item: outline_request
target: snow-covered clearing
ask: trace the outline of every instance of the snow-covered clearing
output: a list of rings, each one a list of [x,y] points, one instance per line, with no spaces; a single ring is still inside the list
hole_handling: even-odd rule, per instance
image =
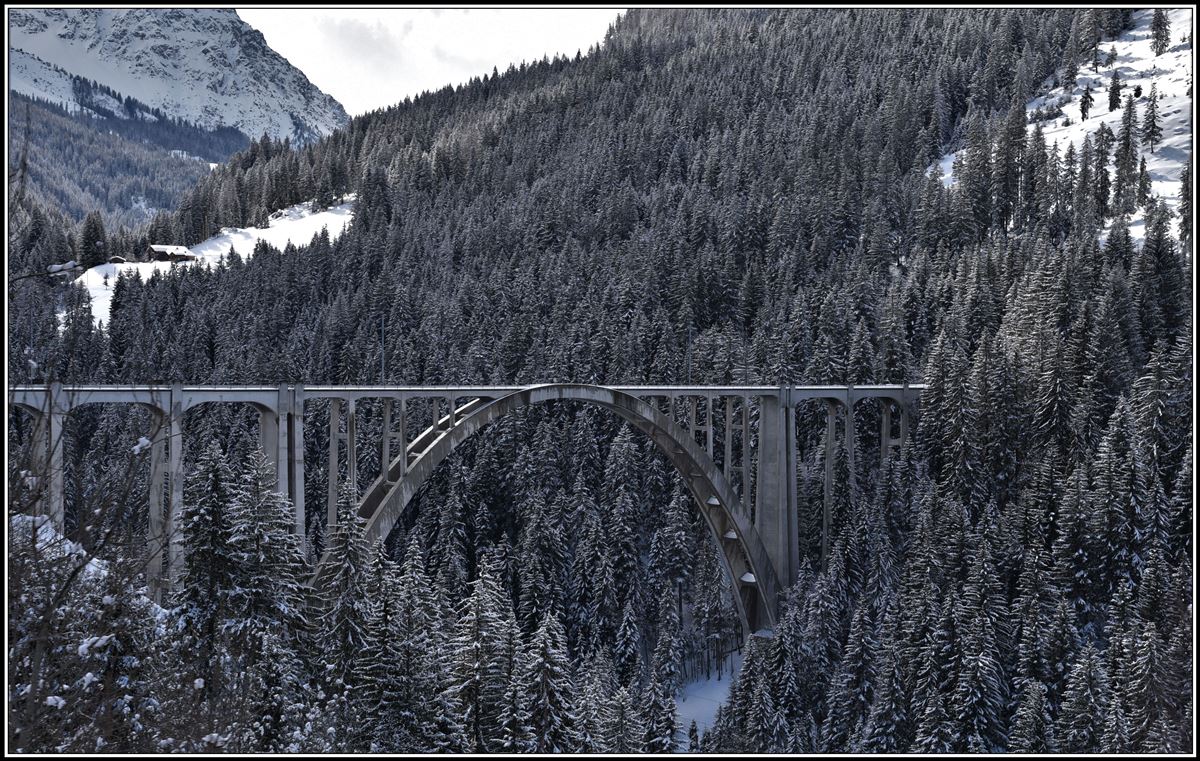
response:
[[[1123,84],[1122,101],[1140,85],[1141,96],[1135,100],[1139,122],[1144,116],[1152,85],[1157,85],[1159,117],[1162,129],[1162,139],[1152,154],[1148,146],[1140,146],[1139,155],[1145,158],[1153,191],[1177,214],[1180,200],[1180,177],[1192,151],[1192,98],[1190,92],[1193,74],[1193,14],[1191,8],[1169,10],[1171,44],[1164,54],[1156,57],[1151,48],[1151,25],[1154,9],[1136,10],[1133,17],[1134,25],[1115,40],[1102,40],[1099,45],[1101,66],[1095,70],[1088,61],[1081,62],[1075,87],[1050,89],[1051,82],[1045,83],[1046,92],[1026,103],[1026,111],[1062,109],[1063,114],[1040,122],[1048,146],[1057,143],[1060,157],[1071,143],[1078,153],[1085,136],[1095,132],[1103,123],[1116,134],[1120,129],[1122,109],[1108,110],[1108,88],[1114,68]],[[1137,241],[1144,237],[1144,215],[1140,210],[1130,218],[1130,235]],[[953,162],[956,154],[950,153],[939,160],[946,186],[953,185]],[[1080,97],[1090,85],[1093,99],[1088,119],[1080,121]],[[1113,66],[1103,65],[1111,50],[1116,52]]]
[[[718,707],[727,700],[732,679],[740,669],[743,653],[735,652],[728,657],[719,680],[715,671],[711,678],[698,680],[688,683],[681,688],[676,699],[677,715],[677,748],[682,752],[686,752],[688,745],[688,732],[691,722],[695,720],[700,737],[713,725]]]
[[[281,250],[291,243],[304,246],[323,228],[327,229],[330,239],[337,239],[353,218],[354,194],[348,194],[340,205],[315,213],[311,211],[308,203],[299,204],[272,214],[268,228],[223,228],[220,234],[189,248],[197,257],[196,262],[143,262],[107,263],[91,268],[76,280],[88,290],[95,322],[98,326],[108,320],[113,292],[120,273],[138,273],[143,280],[147,280],[156,272],[168,273],[172,268],[200,264],[207,266],[218,264],[232,249],[245,259],[252,256],[256,244],[261,240]]]

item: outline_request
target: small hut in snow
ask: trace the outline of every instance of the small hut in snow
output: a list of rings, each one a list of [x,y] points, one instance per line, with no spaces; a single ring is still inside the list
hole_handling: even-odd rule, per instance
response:
[[[151,244],[147,252],[147,258],[151,261],[167,261],[171,262],[186,261],[192,261],[197,259],[196,255],[191,252],[187,247],[174,245],[155,245]]]

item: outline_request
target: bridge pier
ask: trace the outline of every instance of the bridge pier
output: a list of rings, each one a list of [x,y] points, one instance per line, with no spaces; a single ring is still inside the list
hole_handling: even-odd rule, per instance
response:
[[[766,546],[767,553],[776,571],[781,587],[785,589],[795,582],[798,574],[798,521],[794,473],[796,455],[793,407],[785,389],[781,389],[780,396],[760,396],[758,454],[755,500],[755,526]]]
[[[325,525],[331,533],[337,525],[337,495],[341,487],[338,483],[338,444],[342,443],[346,444],[346,480],[350,491],[357,497],[359,492],[359,460],[358,433],[355,429],[358,416],[354,399],[344,401],[335,396],[329,399],[329,493],[325,506]],[[346,407],[346,432],[341,432],[343,402]]]
[[[47,478],[42,498],[42,509],[49,518],[51,524],[60,535],[65,534],[65,499],[64,438],[66,410],[63,404],[61,383],[54,382],[50,384],[47,400],[46,411],[39,427],[42,434],[43,441],[37,444],[39,451],[44,453],[44,459],[39,459]]]
[[[169,464],[168,459],[169,433],[168,422],[165,415],[160,412],[155,415],[155,427],[150,450],[151,461],[149,511],[146,541],[147,541],[149,558],[146,569],[147,584],[154,600],[160,603],[163,589],[163,559],[166,542],[164,500],[164,494]]]
[[[169,452],[168,463],[170,496],[166,518],[167,565],[165,585],[169,589],[175,589],[182,570],[182,537],[179,523],[184,500],[184,487],[185,477],[183,465],[183,447],[184,443],[183,420],[184,411],[182,386],[176,383],[171,389],[168,422]]]
[[[304,387],[298,384],[292,388],[286,416],[287,434],[286,455],[288,464],[286,492],[293,506],[294,514],[294,531],[300,538],[302,551],[306,550],[306,535],[304,455]]]

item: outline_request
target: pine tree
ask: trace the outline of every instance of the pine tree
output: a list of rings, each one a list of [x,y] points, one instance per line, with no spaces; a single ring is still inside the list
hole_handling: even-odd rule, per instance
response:
[[[1145,157],[1141,156],[1137,176],[1137,181],[1136,206],[1139,208],[1144,208],[1148,206],[1152,197],[1152,185],[1150,176],[1147,167]]]
[[[527,698],[523,675],[516,673],[505,691],[499,714],[499,725],[494,746],[497,752],[506,753],[517,753],[534,752],[535,745],[530,724],[530,711],[527,705]]]
[[[629,691],[624,686],[615,692],[609,704],[603,729],[604,733],[604,745],[610,753],[630,754],[641,750],[644,732],[638,710]]]
[[[1159,56],[1165,53],[1168,49],[1170,45],[1170,23],[1167,11],[1161,8],[1154,10],[1151,26],[1151,46],[1155,56]]]
[[[1094,102],[1094,99],[1091,88],[1089,83],[1086,87],[1080,98],[1080,104],[1081,120],[1086,121],[1088,117],[1088,114]]]
[[[377,555],[367,544],[364,536],[365,522],[356,511],[357,496],[347,481],[340,490],[337,508],[337,524],[330,533],[326,550],[326,561],[330,575],[320,591],[322,610],[317,625],[316,639],[325,660],[324,680],[328,691],[338,694],[346,691],[363,679],[364,656],[370,644],[369,627],[376,614],[375,601],[369,592]]]
[[[1162,128],[1159,122],[1157,86],[1155,82],[1151,88],[1141,126],[1141,141],[1150,147],[1151,153],[1154,153],[1155,146],[1162,138]]]
[[[576,746],[576,718],[571,709],[571,697],[574,691],[564,640],[565,636],[561,625],[554,614],[547,612],[526,653],[520,666],[530,718],[531,741],[533,750],[540,753],[571,752]]]
[[[86,268],[94,267],[105,263],[109,258],[107,237],[102,215],[96,210],[87,215],[83,223],[79,240],[81,258],[79,263]]]
[[[295,533],[291,505],[287,498],[275,491],[274,469],[260,449],[254,449],[246,469],[231,488],[231,528],[230,545],[235,554],[239,577],[232,590],[234,611],[226,628],[231,634],[242,637],[252,648],[258,644],[258,640],[281,625],[294,636],[302,630],[305,613],[305,571],[299,536]]]
[[[675,752],[676,712],[674,698],[656,678],[652,678],[648,686],[643,721],[645,732],[642,748],[645,753],[671,753]]]
[[[1190,252],[1191,245],[1192,213],[1191,202],[1192,198],[1191,175],[1192,159],[1190,155],[1181,173],[1180,208],[1179,239],[1184,245],[1185,252]]]
[[[1099,752],[1105,724],[1105,714],[1107,710],[1109,686],[1107,674],[1094,647],[1089,642],[1080,652],[1071,671],[1063,704],[1059,714],[1056,732],[1061,752],[1074,753]]]
[[[597,653],[580,672],[580,679],[583,683],[574,705],[577,751],[581,753],[607,752],[607,730],[608,712],[610,705],[608,683],[611,672],[611,664],[604,655]]]
[[[1162,671],[1162,650],[1161,641],[1153,626],[1143,626],[1134,635],[1134,647],[1132,653],[1132,661],[1126,664],[1128,681],[1121,685],[1125,707],[1128,713],[1130,732],[1129,737],[1131,745],[1135,752],[1159,752],[1160,748],[1155,735],[1155,723],[1164,713],[1164,675]]]
[[[1053,722],[1046,700],[1046,688],[1038,682],[1028,682],[1013,721],[1013,728],[1009,736],[1008,751],[1020,753],[1055,753],[1055,743],[1053,735]]]
[[[642,665],[641,658],[641,633],[631,601],[625,605],[620,626],[618,630],[614,650],[614,659],[619,681],[623,684],[628,685],[633,681],[640,678]]]
[[[759,753],[781,752],[786,748],[787,734],[787,726],[783,712],[772,693],[770,677],[764,676],[756,680],[745,711],[744,739],[747,744],[746,750]]]
[[[1121,107],[1121,92],[1123,85],[1116,70],[1114,69],[1111,76],[1108,92],[1108,100],[1109,112],[1112,112]]]
[[[1136,181],[1138,141],[1138,124],[1133,96],[1130,93],[1126,100],[1114,157],[1115,170],[1114,183],[1114,210],[1119,213],[1133,213],[1135,206],[1137,185]]]
[[[210,441],[185,484],[185,501],[180,519],[181,541],[184,558],[183,570],[175,597],[174,613],[182,636],[179,645],[190,679],[199,685],[197,697],[211,709],[222,695],[228,677],[221,662],[228,644],[224,629],[234,608],[234,597],[240,572],[238,556],[233,545],[232,494],[233,477],[218,444]]]
[[[1063,85],[1068,88],[1074,87],[1078,76],[1079,68],[1079,61],[1085,49],[1082,39],[1081,21],[1084,11],[1076,10],[1073,14],[1068,38],[1064,50],[1064,56],[1063,60],[1064,74]]]
[[[501,655],[506,647],[504,633],[510,629],[507,624],[513,617],[511,602],[506,599],[498,579],[502,561],[496,555],[489,555],[481,565],[479,577],[470,583],[471,594],[460,605],[451,644],[448,693],[462,712],[464,731],[470,745],[477,753],[486,751],[498,726],[499,708],[509,687],[509,677],[504,671]]]

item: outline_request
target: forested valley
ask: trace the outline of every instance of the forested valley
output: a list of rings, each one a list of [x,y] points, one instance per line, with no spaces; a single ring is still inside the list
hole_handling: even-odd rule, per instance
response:
[[[823,482],[805,477],[799,491],[802,570],[771,638],[742,632],[717,549],[677,474],[647,439],[607,413],[567,403],[536,407],[492,425],[446,463],[384,546],[367,546],[352,508],[359,495],[343,489],[336,531],[312,508],[302,543],[261,453],[251,410],[211,405],[188,413],[182,581],[166,600],[148,600],[144,575],[149,462],[134,446],[152,425],[148,414],[103,405],[72,412],[66,429],[68,550],[44,552],[31,511],[27,422],[9,412],[9,747],[29,752],[307,751],[852,752],[1187,752],[1192,751],[1192,206],[1189,158],[1177,211],[1137,185],[1137,158],[1149,151],[1146,100],[1122,99],[1127,127],[1063,147],[1029,126],[1025,105],[1044,83],[1088,68],[1133,21],[1133,10],[629,10],[587,54],[523,64],[354,118],[349,127],[304,148],[259,138],[184,190],[177,206],[136,227],[98,213],[83,224],[10,187],[9,278],[96,253],[136,256],[149,243],[196,244],[223,228],[262,225],[272,211],[310,200],[318,208],[356,192],[354,220],[344,233],[222,264],[118,281],[108,321],[98,328],[83,288],[35,277],[8,287],[9,383],[362,384],[927,384],[904,457],[836,454],[832,552],[826,569],[818,563]],[[688,680],[729,670],[733,650],[742,660],[726,701],[706,732],[679,723],[674,696]],[[327,490],[328,411],[312,403],[305,414],[307,494]],[[322,551],[329,550],[337,580],[317,602],[305,582]],[[380,451],[362,446],[357,467],[378,475]],[[364,435],[380,435],[377,408],[361,405]],[[816,442],[824,426],[816,413],[797,434]],[[802,473],[822,471],[821,447],[811,445]],[[938,161],[957,151],[950,185]]]

